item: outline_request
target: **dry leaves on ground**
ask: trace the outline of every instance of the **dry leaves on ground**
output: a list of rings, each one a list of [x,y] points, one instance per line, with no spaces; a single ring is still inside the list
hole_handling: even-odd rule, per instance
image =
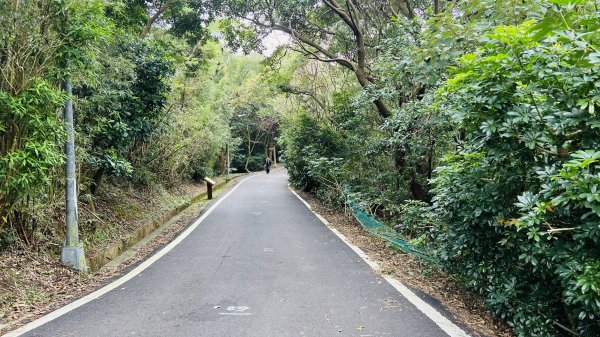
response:
[[[363,229],[359,223],[348,213],[343,210],[335,209],[324,204],[311,194],[297,191],[311,206],[313,210],[325,217],[331,225],[343,234],[354,244],[359,247],[381,266],[381,272],[391,275],[405,284],[424,293],[437,300],[449,311],[455,316],[456,320],[463,323],[471,329],[474,334],[481,336],[490,336],[509,337],[513,335],[509,328],[502,322],[493,318],[485,311],[483,299],[475,294],[465,290],[448,275],[438,268],[425,263],[420,259],[412,255],[403,253],[388,246],[385,240],[371,235]]]
[[[21,249],[9,252],[0,253],[0,335],[14,329],[42,316],[92,292],[119,276],[131,266],[144,259],[174,239],[191,221],[195,219],[208,203],[208,201],[202,201],[191,206],[178,215],[173,223],[163,232],[153,240],[136,251],[136,255],[115,269],[103,268],[93,274],[87,275],[80,274],[62,265],[56,256],[51,256],[44,253]],[[186,186],[181,192],[190,195],[196,195],[201,192],[202,186]],[[127,227],[132,231],[143,225],[144,221],[137,219]],[[153,207],[152,203],[147,203],[148,212]]]

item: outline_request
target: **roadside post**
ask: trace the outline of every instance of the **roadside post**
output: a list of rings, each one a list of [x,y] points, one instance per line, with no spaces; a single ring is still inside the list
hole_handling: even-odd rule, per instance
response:
[[[86,272],[87,268],[85,257],[83,243],[79,240],[78,229],[77,193],[76,180],[76,171],[73,117],[72,86],[68,80],[64,80],[63,84],[63,88],[68,97],[64,107],[64,116],[67,134],[68,137],[65,144],[66,162],[65,168],[66,206],[66,233],[64,245],[62,246],[61,259],[62,263],[79,271]]]
[[[207,185],[207,199],[209,200],[213,199],[213,194],[212,196],[213,191],[213,187],[214,187],[216,183],[211,179],[207,177],[205,177],[204,180],[206,181]]]

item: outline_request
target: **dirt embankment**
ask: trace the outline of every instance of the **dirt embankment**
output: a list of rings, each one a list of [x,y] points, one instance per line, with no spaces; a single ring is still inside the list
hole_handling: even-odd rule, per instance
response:
[[[170,241],[188,225],[202,210],[209,203],[205,199],[190,206],[174,218],[172,224],[150,243],[137,250],[129,260],[115,268],[103,268],[87,275],[80,274],[60,264],[60,250],[65,231],[52,236],[47,235],[40,240],[35,247],[22,245],[0,253],[0,335],[28,322],[94,290],[116,276],[128,266],[138,261]],[[81,197],[79,203],[79,215],[80,237],[85,246],[85,254],[88,259],[98,254],[115,243],[128,238],[131,233],[177,208],[206,191],[205,183],[188,182],[169,189],[158,187],[138,189],[131,186],[111,186],[107,184],[96,197],[93,204],[86,202],[85,197]],[[58,206],[50,222],[65,223]],[[233,180],[228,186],[235,184]]]

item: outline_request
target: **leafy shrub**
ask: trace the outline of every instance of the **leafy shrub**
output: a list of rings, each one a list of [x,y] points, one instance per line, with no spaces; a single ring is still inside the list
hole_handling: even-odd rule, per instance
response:
[[[292,125],[285,129],[282,141],[285,147],[286,163],[290,180],[293,185],[306,191],[316,191],[326,186],[326,176],[336,175],[332,171],[341,168],[336,164],[332,165],[328,165],[337,161],[333,158],[338,158],[344,151],[339,135],[326,125],[315,118],[302,113],[295,120],[291,121]]]
[[[399,222],[393,227],[405,236],[409,238],[417,238],[419,237],[425,239],[430,231],[430,228],[432,224],[432,214],[427,203],[416,200],[407,200],[400,205]]]
[[[0,251],[7,249],[18,241],[18,236],[14,228],[10,227],[0,227]]]
[[[547,167],[536,172],[543,186],[535,193],[527,191],[520,196],[517,205],[520,209],[522,216],[514,222],[517,229],[526,233],[534,242],[528,247],[523,247],[520,258],[529,262],[535,269],[539,265],[549,267],[554,272],[554,276],[560,283],[561,294],[570,318],[578,321],[577,328],[581,331],[600,331],[599,319],[600,311],[600,253],[598,249],[600,242],[600,178],[600,152],[590,150],[575,152],[569,161],[562,164],[562,168]]]
[[[18,227],[17,233],[25,234],[27,226],[27,215],[33,211],[32,203],[43,200],[51,186],[51,177],[64,161],[61,149],[57,142],[64,134],[63,126],[57,117],[56,111],[63,102],[64,97],[58,89],[53,87],[47,81],[39,80],[30,87],[15,96],[0,90],[0,136],[0,199],[0,240],[6,243],[13,241],[15,230],[1,229],[8,225]]]
[[[502,26],[486,36],[486,44],[475,53],[463,56],[459,67],[443,92],[453,107],[453,116],[461,136],[455,153],[447,157],[434,180],[434,209],[442,224],[436,227],[436,252],[445,267],[458,275],[466,285],[485,295],[490,310],[499,317],[505,318],[519,336],[560,335],[571,329],[586,337],[600,334],[599,249],[599,208],[597,200],[599,136],[600,119],[596,113],[600,100],[600,60],[597,56],[600,14],[581,5],[562,6],[548,5],[546,17],[537,24],[531,21],[518,26]]]
[[[75,89],[82,110],[76,124],[81,133],[89,138],[88,163],[95,171],[92,192],[97,189],[105,172],[114,176],[129,176],[133,170],[132,158],[128,158],[132,149],[146,142],[155,131],[163,116],[170,89],[169,80],[173,73],[172,63],[161,48],[142,41],[120,41],[110,50],[105,51],[106,58],[101,61],[102,67],[107,71],[105,76],[93,87],[83,84]]]
[[[256,155],[254,155],[249,158],[248,163],[248,168],[253,172],[260,171],[264,170],[265,160],[266,160],[264,156]]]

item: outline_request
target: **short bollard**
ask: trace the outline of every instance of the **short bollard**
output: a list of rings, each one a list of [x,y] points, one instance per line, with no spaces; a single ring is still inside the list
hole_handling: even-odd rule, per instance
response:
[[[210,200],[213,198],[212,191],[213,193],[213,186],[217,183],[211,179],[207,177],[205,177],[204,180],[206,181],[207,185],[207,199]]]

